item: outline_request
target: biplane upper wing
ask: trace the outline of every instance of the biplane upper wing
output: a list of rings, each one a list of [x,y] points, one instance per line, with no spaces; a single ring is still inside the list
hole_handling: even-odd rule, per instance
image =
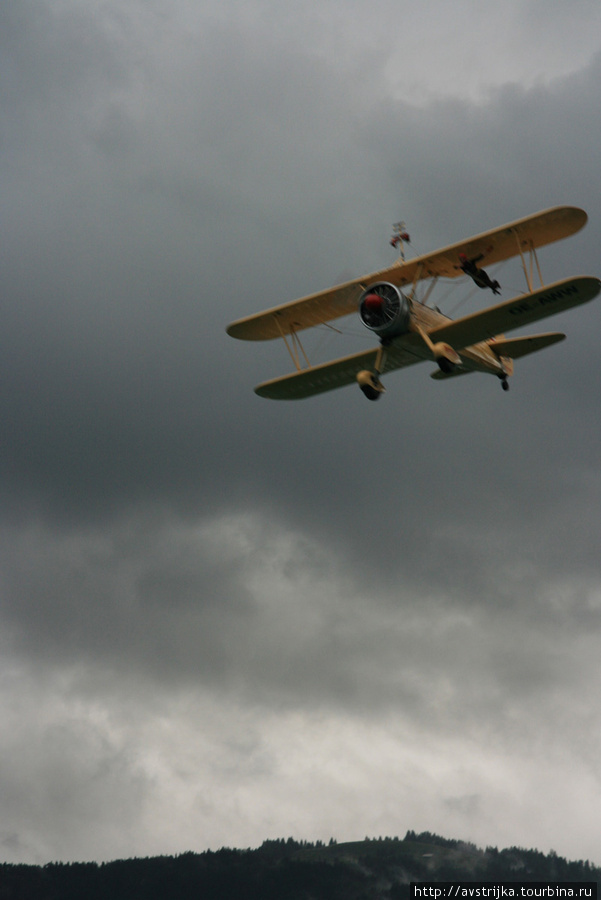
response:
[[[359,278],[303,298],[233,322],[226,329],[228,334],[233,337],[246,340],[268,340],[324,323],[356,311],[362,293],[367,285],[376,281],[386,280],[390,270],[386,269],[363,278]]]
[[[361,294],[369,285],[379,281],[387,281],[400,288],[423,279],[437,277],[454,278],[463,274],[459,262],[460,253],[471,259],[481,257],[483,265],[490,265],[569,236],[582,228],[588,219],[586,213],[579,208],[563,206],[541,212],[425,255],[406,261],[399,260],[389,267],[329,289],[236,321],[228,325],[227,332],[232,337],[248,340],[267,340],[328,322],[356,311]]]
[[[432,341],[445,341],[458,351],[477,343],[491,339],[501,334],[521,327],[589,301],[600,293],[601,283],[596,277],[580,276],[561,281],[527,294],[522,295],[457,320],[451,321],[430,331],[429,336]]]

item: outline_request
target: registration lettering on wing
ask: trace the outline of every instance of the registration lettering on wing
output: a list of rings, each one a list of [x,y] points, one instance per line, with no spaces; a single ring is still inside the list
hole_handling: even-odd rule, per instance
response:
[[[507,311],[513,316],[518,316],[532,311],[541,306],[547,306],[559,303],[571,298],[579,293],[578,286],[574,284],[570,284],[560,288],[543,293],[539,293],[535,295],[523,297]]]

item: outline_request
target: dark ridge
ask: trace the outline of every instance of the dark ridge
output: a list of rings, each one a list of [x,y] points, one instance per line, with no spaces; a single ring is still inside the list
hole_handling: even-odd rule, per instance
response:
[[[397,900],[409,898],[409,883],[422,881],[537,882],[601,882],[601,869],[586,861],[569,862],[552,851],[548,854],[516,847],[499,850],[494,846],[481,850],[471,843],[442,837],[426,832],[408,831],[404,838],[380,837],[339,844],[332,838],[329,843],[300,841],[292,839],[266,840],[259,848],[242,850],[225,848],[215,851],[98,863],[50,863],[44,866],[0,864],[0,900],[182,900]]]

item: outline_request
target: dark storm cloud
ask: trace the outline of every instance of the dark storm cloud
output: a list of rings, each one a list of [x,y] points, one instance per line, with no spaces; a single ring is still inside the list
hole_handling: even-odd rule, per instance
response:
[[[306,528],[366,586],[381,579],[385,594],[400,579],[403,598],[431,591],[469,603],[496,600],[513,608],[542,580],[597,573],[596,540],[589,514],[594,440],[575,451],[570,435],[587,413],[576,378],[564,399],[548,364],[542,377],[530,368],[543,401],[540,411],[526,385],[508,399],[486,382],[458,386],[451,400],[419,370],[391,379],[389,394],[375,412],[349,390],[304,404],[265,404],[250,392],[254,379],[288,364],[278,348],[235,345],[222,333],[226,319],[319,286],[352,262],[352,252],[328,236],[334,225],[348,239],[357,235],[354,206],[367,190],[391,207],[387,194],[415,212],[427,248],[563,199],[583,202],[599,120],[596,84],[599,60],[584,72],[545,88],[499,90],[485,106],[456,101],[421,109],[390,100],[353,112],[353,80],[342,85],[323,64],[251,31],[252,40],[217,27],[200,37],[200,53],[186,47],[182,62],[197,89],[184,94],[165,63],[168,47],[151,59],[138,51],[127,62],[111,28],[94,32],[89,52],[75,52],[76,26],[63,34],[56,22],[50,40],[66,46],[64,69],[43,66],[44,84],[32,77],[16,123],[35,136],[27,160],[58,164],[42,218],[6,261],[4,397],[6,491],[16,509],[45,510],[45,516],[90,520],[119,506],[156,510],[175,506],[204,521],[248,502],[276,520]],[[220,645],[250,614],[230,578],[184,548],[166,559],[161,529],[140,531],[137,546],[96,558],[85,536],[71,539],[79,557],[64,565],[62,537],[52,546],[39,531],[22,559],[39,558],[46,545],[48,566],[15,567],[12,607],[24,622],[52,620],[46,650],[66,642],[83,655],[100,653],[154,660],[182,671],[203,671],[210,680],[230,664]],[[358,167],[358,148],[378,169],[349,191],[348,168]],[[63,187],[74,161],[81,191],[77,208],[65,203]],[[42,38],[40,26],[23,35],[14,53],[26,60]],[[26,114],[41,92],[55,113],[32,123]],[[61,95],[66,70],[82,75],[77,92]],[[300,159],[293,153],[311,126],[316,142]],[[150,66],[158,55],[165,76],[156,95]],[[560,275],[571,255],[561,249],[562,266],[547,252],[548,268]],[[572,316],[565,321],[575,344],[582,326]],[[86,596],[81,637],[74,611]],[[24,179],[12,188],[26,199],[32,188]],[[361,228],[374,227],[373,201]],[[335,261],[312,249],[322,240]],[[143,625],[136,625],[136,602],[143,603]],[[306,96],[321,91],[319,104],[308,107]],[[133,608],[126,599],[133,577],[135,584]],[[587,268],[580,243],[577,268]],[[197,651],[183,652],[188,634]],[[44,153],[57,142],[61,155]],[[83,112],[97,107],[93,123]],[[33,533],[23,530],[23,549]]]
[[[40,73],[20,96],[7,138],[12,149],[4,265],[4,407],[7,425],[7,469],[12,482],[53,504],[87,509],[92,505],[126,502],[134,495],[186,489],[191,475],[208,488],[215,480],[203,476],[229,457],[223,411],[232,404],[232,350],[223,333],[224,322],[249,302],[274,302],[286,290],[290,255],[307,262],[320,238],[306,222],[336,199],[328,171],[349,163],[350,152],[340,158],[338,88],[324,90],[328,71],[274,45],[269,53],[235,33],[198,34],[199,45],[186,48],[182,64],[190,79],[186,92],[158,53],[164,81],[157,86],[152,53],[125,55],[110,29],[92,31],[87,52],[76,52],[77,28],[51,20],[28,28],[13,53],[16,69]],[[312,164],[310,150],[300,163],[293,151],[311,127],[319,132],[314,156],[324,155],[325,163]],[[37,46],[47,28],[54,67],[36,66]],[[308,111],[307,92],[325,95],[317,124]],[[303,185],[313,178],[309,201],[303,202]],[[334,224],[335,213],[324,214],[324,231]],[[110,68],[112,56],[118,56],[117,75]],[[287,242],[279,236],[285,221]]]
[[[117,816],[125,832],[178,767],[193,774],[199,759],[181,761],[182,733],[198,751],[198,730],[216,747],[201,775],[208,784],[222,749],[239,786],[277,784],[289,745],[269,717],[281,715],[317,740],[319,717],[378,732],[374,758],[427,736],[453,743],[460,728],[468,741],[458,752],[480,764],[489,752],[524,752],[553,742],[553,721],[568,735],[556,749],[596,778],[590,725],[597,709],[595,645],[600,630],[598,539],[597,303],[548,323],[569,333],[565,343],[519,365],[508,397],[492,379],[473,377],[446,386],[431,382],[427,365],[388,377],[386,398],[371,406],[352,388],[297,404],[269,404],[253,395],[252,385],[291,366],[281,346],[235,343],[224,334],[227,321],[389,263],[388,223],[406,216],[417,250],[427,250],[556,203],[581,204],[592,218],[584,233],[540,253],[547,280],[573,273],[599,274],[599,56],[575,74],[527,89],[515,84],[493,89],[480,101],[435,98],[421,107],[390,97],[385,54],[368,42],[355,54],[348,21],[342,62],[327,50],[333,26],[324,12],[320,41],[307,41],[316,24],[301,16],[297,31],[281,10],[272,28],[259,6],[228,22],[216,7],[199,21],[184,4],[169,12],[158,4],[80,7],[14,4],[2,9],[2,175],[6,190],[1,250],[3,279],[0,397],[3,496],[2,617],[7,665],[26,668],[7,696],[23,696],[52,674],[40,703],[48,718],[36,731],[27,706],[22,736],[5,740],[17,827],[0,838],[27,857],[46,849],[17,800],[24,779],[63,785],[72,760],[76,775],[59,846],[73,846],[79,784],[94,798],[106,770],[109,797],[121,791],[136,812]],[[486,777],[476,791],[459,780],[440,807],[470,823],[486,820]],[[48,764],[18,764],[22,746],[49,742]],[[175,763],[152,766],[142,752],[145,739]],[[443,765],[431,755],[423,783],[439,785]],[[499,275],[507,295],[522,288],[520,276],[510,269]],[[347,352],[348,342],[317,337],[327,356]],[[94,835],[112,853],[104,806]],[[197,721],[181,698],[188,692],[202,697]],[[489,300],[467,289],[463,313]],[[225,842],[236,812],[234,803],[220,832]],[[253,798],[266,823],[270,801]],[[206,799],[208,819],[220,803]],[[73,748],[62,764],[60,746]]]

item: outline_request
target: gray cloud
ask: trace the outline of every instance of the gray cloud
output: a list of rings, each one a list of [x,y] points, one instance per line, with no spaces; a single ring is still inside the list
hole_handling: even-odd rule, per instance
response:
[[[257,4],[196,9],[184,2],[167,6],[152,4],[62,6],[14,4],[0,11],[3,183],[1,412],[3,708],[1,790],[10,810],[0,839],[6,859],[91,858],[259,842],[268,836],[339,837],[427,828],[486,843],[536,844],[580,857],[596,853],[599,590],[597,304],[552,321],[569,340],[518,365],[509,396],[478,375],[447,386],[431,383],[427,365],[390,376],[382,403],[370,406],[352,389],[295,404],[268,404],[251,387],[291,365],[281,346],[235,344],[223,331],[229,320],[389,263],[388,223],[405,216],[419,252],[560,202],[583,205],[591,216],[584,233],[540,253],[547,280],[573,273],[598,274],[599,30],[590,29],[580,63],[563,55],[534,77],[515,54],[505,71],[496,56],[473,95],[459,65],[448,79],[432,51],[429,85],[419,97],[399,94],[399,73],[415,80],[424,61],[409,54],[401,71],[393,45],[377,52],[399,11],[382,2],[380,19],[362,6],[339,27],[339,14]],[[317,348],[326,358],[366,343],[354,323],[343,336],[317,334]],[[436,302],[468,312],[484,300],[464,285],[457,292],[444,285]],[[561,44],[562,10],[553,6],[545,20],[545,48]],[[537,4],[514,2],[510,8],[524,28],[523,41]],[[510,266],[499,273],[506,294],[521,290],[520,271]],[[467,85],[462,97],[451,89],[455,79]]]

